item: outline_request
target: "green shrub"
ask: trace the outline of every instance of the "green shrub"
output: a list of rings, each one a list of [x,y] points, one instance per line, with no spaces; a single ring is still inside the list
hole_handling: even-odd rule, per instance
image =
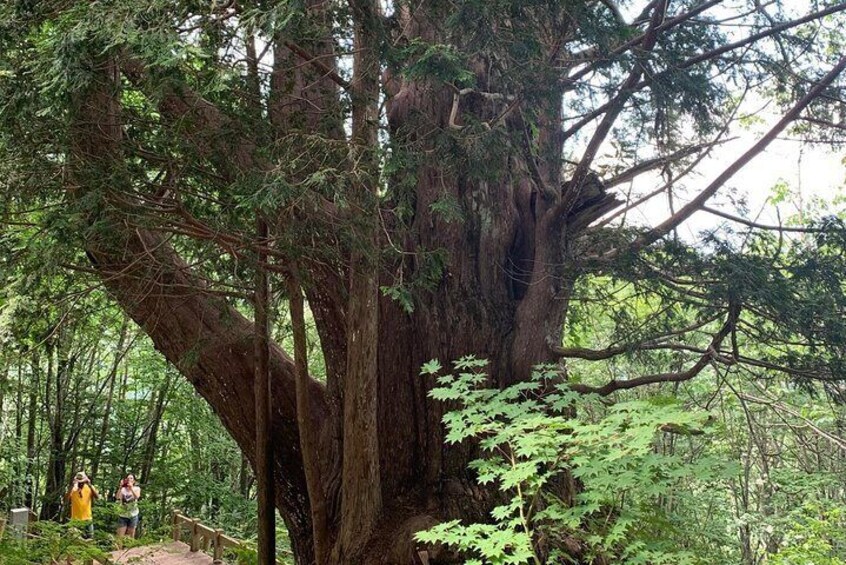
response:
[[[82,529],[78,527],[79,523],[59,524],[47,521],[38,521],[32,527],[32,537],[24,540],[16,540],[6,535],[0,541],[0,562],[4,565],[29,565],[38,564],[51,565],[57,562],[64,562],[68,559],[81,562],[87,559],[106,560],[111,549],[111,540],[106,536],[100,536],[91,541],[82,538]]]
[[[482,456],[471,464],[480,484],[496,487],[506,501],[492,510],[490,523],[466,524],[453,520],[416,534],[419,542],[444,544],[469,556],[468,564],[570,563],[573,546],[578,546],[584,560],[594,559],[623,564],[677,565],[707,562],[693,553],[677,547],[673,540],[673,519],[659,502],[672,494],[676,485],[715,482],[728,470],[725,464],[704,456],[692,462],[656,451],[654,442],[659,433],[702,434],[709,414],[689,409],[677,401],[664,398],[625,401],[612,404],[596,396],[574,393],[565,383],[557,382],[558,372],[549,367],[540,367],[529,382],[518,383],[502,390],[486,388],[485,362],[469,357],[455,363],[457,374],[440,375],[430,397],[458,406],[445,415],[446,442],[479,441]],[[435,361],[424,366],[423,374],[437,374],[442,367]]]
[[[830,503],[826,505],[815,502],[806,504],[789,514],[790,524],[785,533],[781,549],[767,562],[773,565],[846,565],[846,507]]]

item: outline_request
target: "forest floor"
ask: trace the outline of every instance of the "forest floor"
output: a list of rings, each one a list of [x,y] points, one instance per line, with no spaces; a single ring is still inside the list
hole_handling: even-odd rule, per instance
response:
[[[172,542],[167,544],[137,547],[111,553],[115,563],[139,565],[211,565],[213,561],[212,557],[202,552],[191,552],[187,544],[180,542]]]

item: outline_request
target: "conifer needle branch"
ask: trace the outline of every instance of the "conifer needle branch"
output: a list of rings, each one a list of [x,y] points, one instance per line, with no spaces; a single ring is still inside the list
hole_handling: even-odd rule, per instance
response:
[[[592,136],[582,157],[573,174],[568,188],[562,195],[558,204],[549,211],[553,219],[566,214],[577,200],[588,175],[592,163],[599,149],[634,91],[630,90],[638,82],[646,69],[644,61],[638,61],[618,90],[619,94],[613,99],[603,119]],[[651,19],[649,29],[645,35],[640,48],[643,53],[648,53],[656,46],[658,35],[656,30],[664,20],[667,3],[660,0],[655,7]]]
[[[846,10],[846,1],[823,10],[771,27],[742,39],[702,53],[672,67],[641,80],[630,88],[632,94],[645,88],[666,77],[667,73],[671,71],[675,73],[702,63],[713,60],[727,53],[753,45],[759,41],[803,24],[819,20],[833,14]],[[616,108],[618,97],[614,97],[582,117],[574,124],[564,131],[563,135],[566,139],[571,137],[592,121]],[[568,81],[575,82],[581,78],[581,72],[569,77]],[[665,28],[659,26],[655,31],[660,32]]]

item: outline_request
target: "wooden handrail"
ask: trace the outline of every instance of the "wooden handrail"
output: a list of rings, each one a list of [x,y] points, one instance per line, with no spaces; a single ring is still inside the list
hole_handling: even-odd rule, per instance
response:
[[[207,551],[213,547],[213,558],[215,563],[222,563],[223,552],[227,548],[238,548],[243,547],[243,543],[236,539],[225,535],[222,530],[209,527],[181,513],[177,510],[172,511],[172,541],[179,541],[183,528],[190,533],[190,551],[195,552],[200,550]]]

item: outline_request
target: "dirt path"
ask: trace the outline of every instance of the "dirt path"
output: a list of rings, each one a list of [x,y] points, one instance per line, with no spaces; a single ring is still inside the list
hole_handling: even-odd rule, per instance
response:
[[[213,561],[212,557],[202,552],[190,552],[188,545],[181,542],[172,542],[164,545],[146,546],[113,552],[112,557],[116,563],[131,565],[212,565]]]

